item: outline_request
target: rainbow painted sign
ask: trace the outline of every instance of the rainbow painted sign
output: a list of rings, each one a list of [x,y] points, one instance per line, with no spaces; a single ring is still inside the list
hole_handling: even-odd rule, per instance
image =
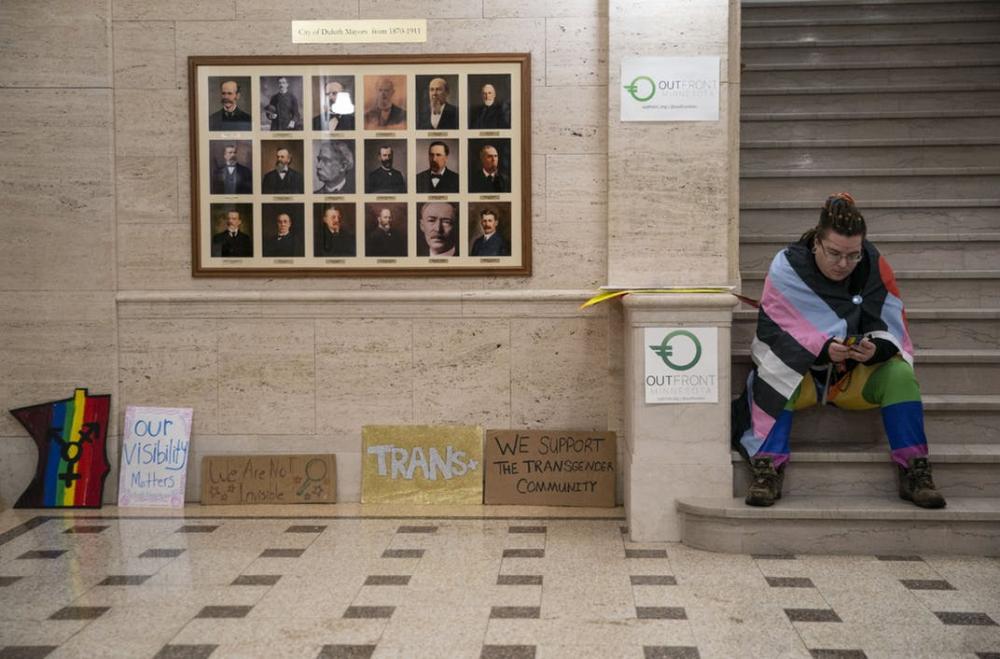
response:
[[[97,508],[102,504],[104,482],[110,469],[106,454],[106,438],[110,407],[110,395],[88,396],[87,389],[77,388],[72,398],[11,410],[11,414],[26,428],[38,447],[39,457],[36,473],[30,485],[17,501],[14,508]]]

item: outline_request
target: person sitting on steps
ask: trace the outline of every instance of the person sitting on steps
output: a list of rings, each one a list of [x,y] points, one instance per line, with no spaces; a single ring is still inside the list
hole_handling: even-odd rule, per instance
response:
[[[751,353],[754,364],[741,397],[733,402],[733,446],[751,463],[752,480],[745,501],[750,506],[771,506],[780,497],[785,468],[790,456],[789,441],[793,412],[823,402],[848,410],[880,408],[892,460],[897,464],[899,497],[923,508],[941,508],[947,504],[933,482],[924,427],[920,389],[913,370],[913,348],[900,295],[892,269],[873,244],[866,240],[866,222],[848,193],[830,195],[822,208],[818,225],[774,257],[765,281]]]

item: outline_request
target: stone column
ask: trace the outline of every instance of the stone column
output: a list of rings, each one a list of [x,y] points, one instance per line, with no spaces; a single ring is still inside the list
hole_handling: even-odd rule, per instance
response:
[[[609,0],[609,125],[608,285],[636,288],[738,285],[739,0]],[[730,349],[731,310],[737,301],[726,294],[632,295],[625,298],[625,500],[632,539],[676,541],[682,537],[674,501],[689,496],[731,497],[732,469],[729,447]],[[719,121],[620,123],[621,62],[629,56],[700,56],[717,55],[721,60]],[[644,327],[718,327],[719,403],[645,405],[643,388],[644,358]]]
[[[680,497],[730,497],[732,489],[732,467],[729,443],[730,375],[730,335],[732,308],[738,301],[729,294],[686,294],[650,295],[643,294],[625,297],[625,409],[626,419],[624,456],[625,502],[631,538],[638,541],[676,541],[682,537],[675,502]],[[643,331],[648,327],[716,327],[718,332],[718,402],[693,404],[646,404],[644,393],[645,344]]]

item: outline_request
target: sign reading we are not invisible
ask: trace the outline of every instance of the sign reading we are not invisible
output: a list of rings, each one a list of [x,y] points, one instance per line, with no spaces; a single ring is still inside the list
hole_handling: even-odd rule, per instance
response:
[[[482,429],[474,426],[364,426],[362,430],[362,503],[482,504]]]
[[[205,456],[202,460],[201,501],[202,505],[251,504],[330,503],[336,503],[336,459],[334,454],[274,454],[270,455],[229,455]]]
[[[484,454],[485,466],[485,504],[502,504],[614,507],[616,495],[616,436],[613,432],[524,430],[487,430]]]

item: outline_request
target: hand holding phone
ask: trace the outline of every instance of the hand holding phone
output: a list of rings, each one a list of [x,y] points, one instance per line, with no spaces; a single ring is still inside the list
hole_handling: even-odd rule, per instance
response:
[[[847,340],[856,339],[850,343],[845,342],[849,350],[849,358],[862,363],[866,362],[874,356],[876,350],[876,346],[868,337],[861,335],[848,337]]]

